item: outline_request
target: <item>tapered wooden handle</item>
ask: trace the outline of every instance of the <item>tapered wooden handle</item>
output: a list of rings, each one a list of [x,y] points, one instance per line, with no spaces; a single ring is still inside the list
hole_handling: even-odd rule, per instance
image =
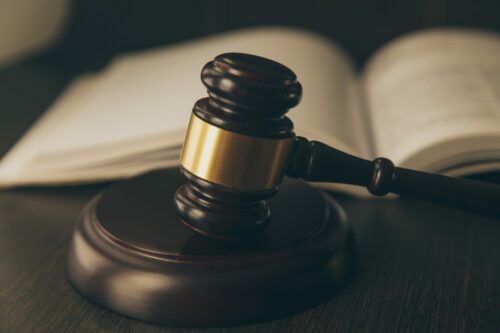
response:
[[[299,178],[314,182],[334,182],[364,186],[374,195],[380,196],[390,193],[409,195],[423,199],[495,217],[500,217],[500,185],[460,178],[454,178],[397,167],[389,160],[385,158],[378,158],[373,161],[369,161],[343,152],[316,141],[310,141],[297,136],[287,172],[290,177]]]

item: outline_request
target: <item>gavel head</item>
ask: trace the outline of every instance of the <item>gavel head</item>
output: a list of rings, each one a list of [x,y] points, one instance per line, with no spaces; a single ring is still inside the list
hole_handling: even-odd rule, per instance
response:
[[[235,240],[255,237],[266,228],[270,220],[270,210],[266,200],[275,194],[281,182],[294,140],[293,123],[284,114],[299,103],[302,89],[294,73],[286,67],[274,61],[253,55],[237,53],[227,53],[218,56],[203,67],[200,79],[207,88],[209,97],[200,99],[195,103],[181,156],[181,171],[187,182],[177,190],[174,201],[183,223],[200,234],[218,239]]]

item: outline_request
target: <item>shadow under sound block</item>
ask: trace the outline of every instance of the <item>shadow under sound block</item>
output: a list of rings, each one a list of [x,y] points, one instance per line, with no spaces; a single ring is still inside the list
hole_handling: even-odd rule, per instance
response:
[[[299,312],[324,302],[341,290],[350,280],[356,266],[354,240],[344,213],[336,201],[302,181],[285,179],[277,196],[269,201],[273,213],[270,225],[260,237],[251,241],[234,243],[217,241],[196,234],[181,223],[173,203],[174,192],[185,182],[177,168],[151,172],[114,185],[93,199],[82,212],[72,239],[67,259],[67,274],[74,287],[89,299],[108,309],[137,319],[173,326],[196,327],[225,326],[254,323],[279,318]]]

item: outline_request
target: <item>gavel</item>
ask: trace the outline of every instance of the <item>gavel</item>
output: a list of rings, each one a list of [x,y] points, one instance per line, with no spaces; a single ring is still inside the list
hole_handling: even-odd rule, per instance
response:
[[[213,238],[232,241],[255,238],[264,231],[272,217],[267,201],[275,195],[284,176],[299,178],[312,182],[332,182],[365,186],[372,195],[381,196],[390,193],[411,196],[479,213],[496,216],[500,216],[500,185],[460,178],[454,178],[397,167],[387,158],[377,158],[371,161],[356,157],[316,141],[310,141],[294,134],[293,123],[285,114],[299,103],[302,93],[302,87],[293,71],[278,62],[254,55],[238,53],[226,53],[218,56],[203,67],[200,77],[208,92],[208,97],[198,100],[194,106],[181,156],[181,171],[187,182],[176,191],[174,202],[182,222],[197,233]]]

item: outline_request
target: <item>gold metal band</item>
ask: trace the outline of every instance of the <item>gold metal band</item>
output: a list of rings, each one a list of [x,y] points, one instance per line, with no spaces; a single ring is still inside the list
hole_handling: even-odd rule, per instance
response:
[[[259,191],[272,189],[280,184],[284,171],[286,161],[293,145],[293,137],[282,139],[269,139],[243,135],[220,128],[206,122],[192,114],[187,134],[181,155],[181,165],[189,172],[207,181],[227,187],[238,189]]]

